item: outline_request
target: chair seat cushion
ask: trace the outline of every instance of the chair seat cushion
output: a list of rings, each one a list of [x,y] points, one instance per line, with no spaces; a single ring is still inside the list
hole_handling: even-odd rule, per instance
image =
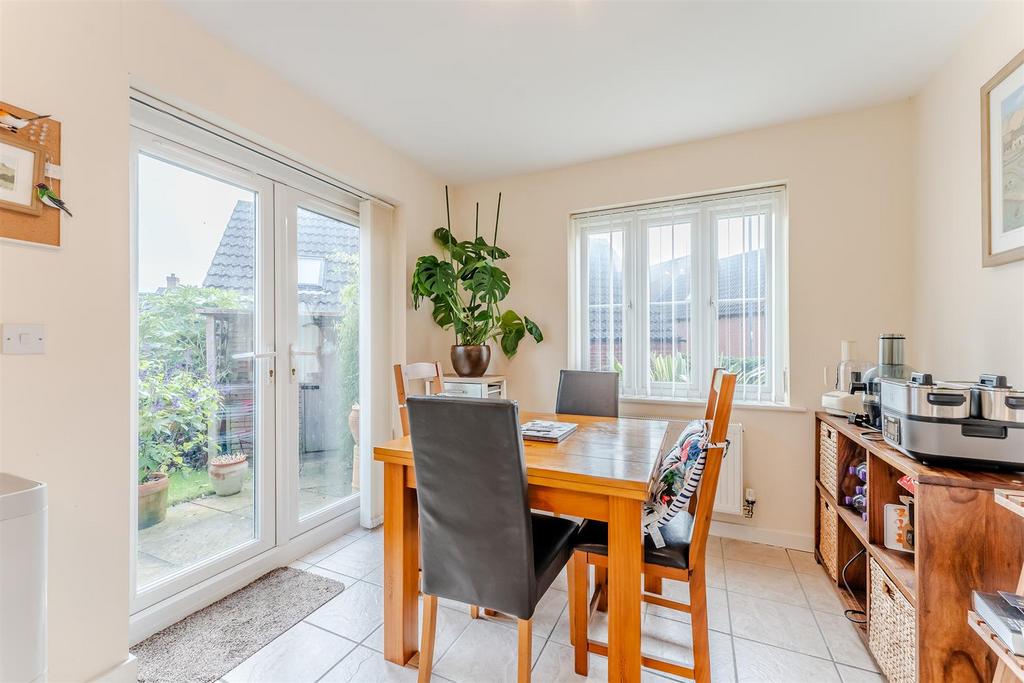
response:
[[[693,516],[688,512],[681,512],[660,528],[665,543],[664,547],[656,547],[650,535],[644,537],[644,563],[688,570],[689,560],[689,551],[693,529]],[[585,552],[608,555],[608,523],[589,519],[584,521],[577,536],[576,548]]]
[[[571,557],[579,524],[569,519],[532,513],[532,521],[534,552],[534,563],[538,598],[542,596]]]

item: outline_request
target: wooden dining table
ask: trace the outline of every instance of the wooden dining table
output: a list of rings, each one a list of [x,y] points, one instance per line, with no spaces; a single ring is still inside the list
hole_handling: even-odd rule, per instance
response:
[[[608,522],[609,547],[608,566],[608,681],[640,681],[641,666],[641,573],[643,542],[641,528],[641,513],[653,467],[670,437],[670,422],[632,418],[611,418],[523,412],[521,422],[536,419],[578,423],[578,430],[560,443],[524,441],[530,504],[533,509]],[[374,458],[384,464],[384,601],[385,659],[404,666],[418,651],[419,545],[415,471],[410,437],[404,437],[374,446]]]

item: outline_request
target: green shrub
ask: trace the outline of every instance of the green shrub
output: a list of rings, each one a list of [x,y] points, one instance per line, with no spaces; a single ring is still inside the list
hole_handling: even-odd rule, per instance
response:
[[[169,371],[154,361],[140,359],[139,374],[138,475],[140,484],[155,472],[168,473],[191,464],[203,463],[217,446],[209,442],[208,426],[222,406],[221,394],[214,388],[205,374],[195,375],[188,371],[177,369]]]

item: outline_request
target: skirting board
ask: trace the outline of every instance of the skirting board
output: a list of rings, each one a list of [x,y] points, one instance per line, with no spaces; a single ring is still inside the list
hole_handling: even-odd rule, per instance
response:
[[[138,674],[138,664],[134,655],[128,654],[126,659],[119,664],[106,671],[93,679],[91,683],[136,683]]]
[[[811,552],[813,551],[813,536],[790,532],[767,529],[721,521],[713,520],[710,529],[711,534],[721,537],[754,542]]]

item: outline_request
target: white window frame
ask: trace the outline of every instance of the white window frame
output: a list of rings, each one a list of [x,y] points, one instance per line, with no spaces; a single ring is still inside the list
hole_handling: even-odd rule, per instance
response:
[[[722,192],[571,214],[570,219],[570,364],[576,368],[589,370],[588,235],[623,230],[623,374],[620,384],[621,399],[636,402],[695,402],[706,398],[718,348],[717,281],[717,232],[714,221],[724,213],[740,209],[749,214],[751,207],[764,208],[769,217],[765,246],[768,269],[765,291],[766,306],[768,387],[737,385],[736,400],[739,404],[789,407],[788,254],[788,226],[786,186],[774,184],[737,191]],[[657,214],[663,211],[674,218],[673,224],[679,224],[678,216],[689,214],[695,217],[690,237],[692,278],[690,347],[692,368],[690,385],[666,382],[655,385],[650,381],[648,238],[650,228],[662,223]]]

